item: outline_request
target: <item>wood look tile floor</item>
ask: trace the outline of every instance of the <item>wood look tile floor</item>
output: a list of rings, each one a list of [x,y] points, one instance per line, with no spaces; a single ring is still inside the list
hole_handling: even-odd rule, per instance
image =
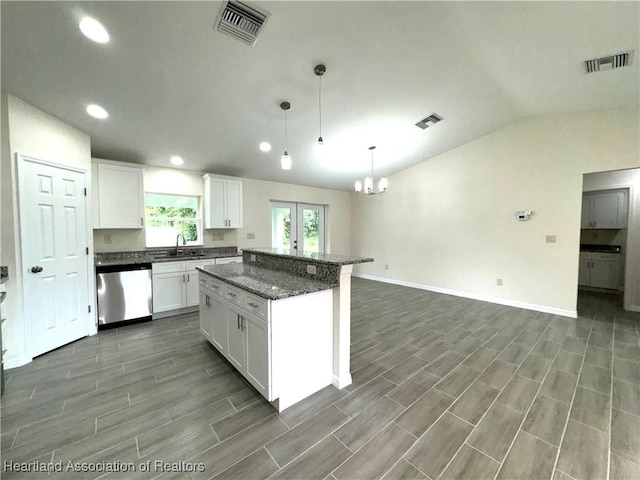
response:
[[[640,314],[623,311],[618,296],[580,293],[577,320],[359,279],[352,280],[352,385],[340,391],[330,386],[278,415],[200,335],[197,315],[187,315],[108,330],[44,355],[26,366],[8,371],[1,411],[2,478],[184,478],[196,480],[213,478],[364,479],[640,479]],[[7,462],[52,462],[82,462],[100,467],[98,471],[38,473],[7,472]],[[155,461],[183,472],[155,470]],[[130,463],[137,471],[122,471]],[[184,472],[198,464],[198,471]],[[122,470],[105,472],[108,466]]]

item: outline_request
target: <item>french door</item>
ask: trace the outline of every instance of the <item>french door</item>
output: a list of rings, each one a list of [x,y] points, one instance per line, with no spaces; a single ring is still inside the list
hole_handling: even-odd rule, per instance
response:
[[[288,251],[293,254],[297,252],[304,252],[325,253],[325,206],[299,203],[271,202],[271,214],[272,248]]]

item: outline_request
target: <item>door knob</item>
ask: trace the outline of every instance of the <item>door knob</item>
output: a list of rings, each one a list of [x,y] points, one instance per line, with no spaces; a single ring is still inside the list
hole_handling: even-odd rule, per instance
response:
[[[40,266],[34,266],[31,268],[31,272],[34,273],[39,273],[43,271],[43,268]]]

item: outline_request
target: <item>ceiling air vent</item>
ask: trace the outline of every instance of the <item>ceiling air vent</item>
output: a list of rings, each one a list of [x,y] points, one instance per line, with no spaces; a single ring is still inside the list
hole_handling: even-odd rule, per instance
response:
[[[632,65],[633,50],[594,59],[585,61],[586,72],[589,73],[614,69]]]
[[[440,116],[434,113],[432,113],[432,114],[418,122],[415,125],[422,129],[425,129],[443,120],[443,117]]]
[[[254,47],[256,40],[270,14],[265,11],[240,1],[228,0],[222,6],[217,19],[214,25],[220,31],[236,38]]]

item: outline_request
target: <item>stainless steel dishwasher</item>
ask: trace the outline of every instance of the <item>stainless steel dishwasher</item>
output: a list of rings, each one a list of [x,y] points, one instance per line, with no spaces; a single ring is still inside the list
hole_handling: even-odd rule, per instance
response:
[[[150,263],[119,265],[107,266],[97,266],[96,271],[98,318],[98,325],[104,325],[133,320],[150,320],[152,313],[152,276]]]

